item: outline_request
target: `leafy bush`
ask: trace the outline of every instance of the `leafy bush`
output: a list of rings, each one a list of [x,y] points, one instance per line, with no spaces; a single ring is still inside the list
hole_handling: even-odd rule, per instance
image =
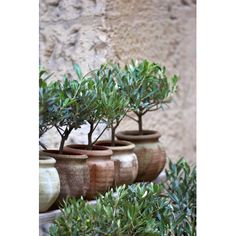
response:
[[[89,235],[93,236],[124,235],[134,235],[179,236],[183,235],[192,236],[196,236],[196,173],[195,166],[192,170],[187,162],[182,159],[175,164],[170,162],[167,172],[167,180],[165,184],[144,183],[140,183],[127,186],[121,186],[114,190],[107,192],[104,196],[100,195],[95,206],[91,205],[82,198],[78,200],[74,199],[68,199],[64,204],[62,211],[62,215],[56,219],[50,230],[51,236],[70,236]]]

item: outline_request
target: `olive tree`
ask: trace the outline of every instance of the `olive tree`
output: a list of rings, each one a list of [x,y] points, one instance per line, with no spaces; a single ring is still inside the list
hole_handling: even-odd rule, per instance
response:
[[[122,90],[126,92],[129,98],[130,106],[130,111],[134,112],[137,118],[129,117],[138,123],[139,133],[140,135],[143,134],[143,116],[148,112],[159,110],[165,104],[171,101],[173,95],[176,90],[177,82],[179,78],[175,75],[171,77],[167,77],[166,68],[159,65],[159,64],[145,60],[144,60],[139,63],[132,60],[131,64],[125,66],[124,70],[124,74],[119,81],[119,86]]]

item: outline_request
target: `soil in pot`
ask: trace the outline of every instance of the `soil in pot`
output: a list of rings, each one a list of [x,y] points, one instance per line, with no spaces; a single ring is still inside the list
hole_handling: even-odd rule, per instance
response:
[[[42,155],[44,156],[40,156],[39,161],[39,211],[40,213],[45,212],[51,207],[58,197],[60,192],[60,181],[58,173],[55,167],[54,166],[56,162],[55,159],[50,157],[46,155]]]
[[[111,160],[112,152],[111,150],[105,147],[99,146],[94,145],[92,150],[87,150],[87,145],[72,144],[65,147],[64,150],[72,152],[76,154],[77,153],[82,153],[88,156],[87,163],[89,167],[90,175],[90,182],[88,191],[86,195],[86,199],[95,199],[98,194],[99,193],[103,194],[104,193],[110,189],[113,185],[114,179],[114,161]]]
[[[106,146],[107,147],[113,151],[113,155],[111,156],[111,160],[113,160],[115,165],[115,174],[113,186],[114,187],[125,184],[132,184],[135,180],[137,176],[138,172],[138,162],[136,154],[134,152],[135,145],[133,143],[126,141],[116,140],[115,142],[115,146],[111,146],[111,141],[109,140],[101,140],[96,143],[96,145]]]
[[[144,181],[151,181],[157,178],[158,175],[160,174],[164,167],[166,162],[166,155],[165,151],[158,140],[161,136],[159,132],[150,130],[144,130],[143,135],[139,135],[137,131],[122,131],[117,133],[116,136],[119,140],[124,140],[129,141],[135,144],[134,152],[137,156],[138,160],[138,174],[136,180],[137,182]]]
[[[62,201],[68,197],[75,197],[77,198],[81,196],[85,196],[87,192],[89,187],[90,179],[89,168],[86,161],[88,157],[86,155],[78,153],[75,154],[71,152],[67,151],[63,151],[63,153],[59,155],[59,151],[55,150],[46,150],[41,152],[42,154],[46,154],[56,159],[56,163],[55,166],[59,174],[60,180],[60,184],[61,188],[59,196],[57,200],[57,207]]]

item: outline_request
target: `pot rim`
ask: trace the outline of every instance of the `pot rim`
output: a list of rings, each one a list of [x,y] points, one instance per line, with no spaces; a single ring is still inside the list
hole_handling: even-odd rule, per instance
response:
[[[40,155],[39,158],[39,164],[42,165],[54,165],[56,162],[57,161],[53,158],[45,155]]]
[[[40,157],[41,155],[43,156],[47,156],[52,157],[56,159],[62,159],[67,160],[65,159],[69,160],[67,159],[74,160],[84,160],[88,158],[88,156],[84,154],[78,152],[76,153],[71,152],[68,150],[63,150],[63,153],[61,154],[60,155],[58,150],[49,149],[51,150],[46,150],[40,151]]]
[[[107,147],[103,146],[95,145],[92,146],[100,150],[87,150],[88,145],[84,144],[71,144],[66,146],[65,146],[64,150],[67,151],[72,152],[76,154],[77,153],[81,153],[87,155],[88,157],[92,156],[93,157],[102,157],[111,156],[113,154],[112,150]]]
[[[122,146],[112,146],[106,145],[104,144],[111,143],[111,140],[105,139],[107,140],[100,140],[96,142],[97,145],[107,147],[113,151],[129,151],[134,149],[135,148],[135,144],[131,142],[123,140],[115,140],[116,145],[117,144],[119,144]]]
[[[131,141],[145,141],[154,140],[158,141],[161,136],[161,135],[158,131],[152,130],[143,130],[144,135],[139,135],[138,132],[138,130],[124,130],[126,131],[121,131],[116,134],[116,136],[118,139]]]

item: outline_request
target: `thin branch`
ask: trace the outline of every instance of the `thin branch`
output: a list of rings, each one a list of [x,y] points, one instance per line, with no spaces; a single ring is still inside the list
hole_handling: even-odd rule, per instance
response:
[[[152,105],[143,112],[142,115],[143,115],[150,111],[155,111],[159,109],[158,104],[154,104]],[[156,108],[155,109],[151,109],[154,107],[156,106]]]
[[[92,131],[93,132],[94,132],[101,120],[102,119],[98,120],[97,124],[95,126]]]
[[[150,110],[148,108],[143,114],[143,115],[147,113],[148,112],[150,112],[155,111],[160,109],[161,108],[157,108],[153,109]]]
[[[116,131],[116,129],[119,125],[122,119],[118,121],[116,121],[116,125],[113,127]]]
[[[39,144],[43,149],[47,150],[47,147],[40,141],[39,140]]]
[[[60,130],[58,126],[55,126],[57,130],[61,137],[63,137],[63,135]]]
[[[117,120],[116,121],[115,130],[119,125],[120,123],[126,115],[127,112],[122,116],[123,117]]]
[[[130,118],[136,122],[138,122],[138,120],[127,114],[125,115]],[[135,114],[136,114],[136,113],[135,112]]]
[[[59,125],[58,128],[59,129],[64,132],[64,131]]]
[[[160,109],[161,108],[157,108],[149,110],[148,109],[148,113],[150,111],[150,112],[155,111]]]
[[[107,128],[107,126],[106,126],[96,139],[92,144],[93,146],[95,144],[105,131]]]

